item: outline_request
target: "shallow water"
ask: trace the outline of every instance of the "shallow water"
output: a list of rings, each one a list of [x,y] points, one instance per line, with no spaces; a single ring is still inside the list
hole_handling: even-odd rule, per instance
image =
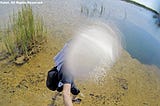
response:
[[[136,60],[131,58],[128,53],[124,51],[119,61],[105,74],[104,73],[104,78],[98,86],[92,79],[85,80],[81,79],[76,79],[76,83],[81,92],[85,96],[79,96],[83,101],[79,104],[74,104],[74,106],[133,106],[160,106],[160,100],[159,102],[160,97],[159,92],[160,94],[160,73],[158,73],[157,68],[153,66],[146,66],[141,64]],[[53,95],[53,92],[47,89],[45,83],[47,71],[53,66],[52,58],[58,51],[62,47],[61,43],[57,39],[50,37],[49,41],[41,52],[34,57],[29,62],[24,65],[20,67],[15,66],[11,66],[2,64],[3,61],[0,61],[0,94],[1,92],[0,99],[0,105],[3,106],[59,106],[63,106],[63,102],[62,95],[59,95],[56,101],[54,103],[51,99]]]
[[[143,63],[148,64],[152,64],[156,65],[160,67],[160,56],[159,52],[160,48],[159,46],[155,46],[160,44],[160,35],[159,37],[160,29],[156,24],[157,19],[153,18],[154,13],[141,7],[136,6],[136,5],[117,0],[111,1],[107,0],[107,1],[100,0],[102,1],[90,0],[81,0],[83,1],[77,0],[71,0],[68,2],[64,0],[59,1],[59,0],[50,1],[48,0],[42,0],[44,4],[40,5],[32,5],[35,12],[35,13],[39,13],[43,17],[46,24],[49,29],[53,31],[50,33],[54,35],[56,32],[56,35],[61,37],[66,38],[70,35],[72,35],[74,31],[75,32],[77,28],[81,27],[85,27],[86,24],[92,23],[92,21],[95,21],[100,20],[106,23],[110,23],[114,24],[119,27],[124,36],[124,41],[126,46],[126,50],[130,53],[132,57],[136,58]],[[8,17],[12,12],[14,8],[14,12],[15,11],[22,5],[2,5],[1,3],[0,8],[0,16],[1,22],[0,20],[1,25],[3,25],[8,21]],[[143,42],[142,44],[141,46],[141,42]],[[154,57],[152,56],[154,53]],[[103,12],[102,10],[103,7]],[[87,10],[84,9],[89,9]]]

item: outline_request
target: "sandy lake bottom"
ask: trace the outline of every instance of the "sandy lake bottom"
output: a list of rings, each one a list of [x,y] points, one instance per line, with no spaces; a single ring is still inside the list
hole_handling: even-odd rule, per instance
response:
[[[121,57],[112,68],[108,70],[104,78],[100,84],[95,83],[92,79],[88,80],[76,79],[76,83],[79,88],[83,94],[83,96],[79,96],[83,101],[79,104],[73,104],[76,106],[160,106],[160,73],[159,69],[155,66],[151,66],[142,64],[138,61],[134,59],[124,50]],[[53,37],[51,37],[43,48],[41,52],[36,55],[28,62],[22,66],[17,66],[10,64],[5,65],[5,60],[1,61],[0,62],[0,106],[63,106],[63,100],[61,95],[58,96],[57,100],[53,103],[52,99],[51,99],[54,93],[46,88],[45,84],[47,72],[54,64],[52,60],[53,57],[63,45],[64,43],[57,40]]]

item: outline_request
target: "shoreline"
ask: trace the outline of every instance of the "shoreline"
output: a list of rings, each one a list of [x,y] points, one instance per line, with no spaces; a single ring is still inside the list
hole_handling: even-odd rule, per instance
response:
[[[125,2],[137,5],[145,9],[153,12],[154,13],[159,14],[159,12],[157,12],[157,11],[146,6],[142,4],[138,3],[137,2],[132,0],[128,1],[129,0],[123,0],[121,1],[125,1]]]

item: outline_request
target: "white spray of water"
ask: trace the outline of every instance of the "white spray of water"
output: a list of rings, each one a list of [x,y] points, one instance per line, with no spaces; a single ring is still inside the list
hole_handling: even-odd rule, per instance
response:
[[[111,67],[112,67],[116,60],[120,55],[121,51],[121,41],[118,32],[114,30],[113,25],[112,28],[108,25],[93,25],[88,27],[87,27],[78,32],[74,38],[72,40],[70,44],[70,47],[67,52],[65,64],[66,66],[71,72],[75,77],[83,78],[87,78],[90,76],[92,76],[97,83],[105,75],[107,70]]]

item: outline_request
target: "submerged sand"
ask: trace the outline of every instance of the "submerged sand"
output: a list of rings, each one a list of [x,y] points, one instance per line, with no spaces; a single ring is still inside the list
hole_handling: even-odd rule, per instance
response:
[[[135,59],[131,58],[131,57],[128,53],[124,51],[121,57],[113,67],[109,70],[107,72],[104,79],[101,84],[97,84],[92,80],[84,80],[80,79],[76,80],[77,85],[80,89],[84,96],[79,96],[83,101],[79,104],[73,104],[76,106],[160,106],[160,71],[157,67],[144,65]],[[54,93],[46,88],[45,84],[47,72],[54,64],[52,58],[64,44],[54,38],[54,37],[49,39],[47,44],[44,47],[41,52],[36,55],[27,63],[22,66],[17,66],[10,64],[5,65],[5,60],[1,61],[0,62],[0,106],[63,106],[62,96],[60,94],[54,104],[51,98]]]

